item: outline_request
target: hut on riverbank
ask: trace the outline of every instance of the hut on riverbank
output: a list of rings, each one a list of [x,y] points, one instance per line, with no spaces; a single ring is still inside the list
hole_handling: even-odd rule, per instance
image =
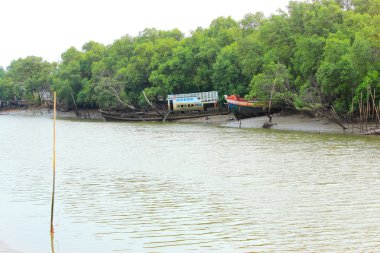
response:
[[[219,101],[218,91],[210,91],[208,92],[189,93],[181,94],[176,94],[168,95],[166,99],[168,104],[168,110],[172,112],[175,111],[185,111],[198,110],[206,111],[210,108],[217,109],[219,108],[218,99]]]

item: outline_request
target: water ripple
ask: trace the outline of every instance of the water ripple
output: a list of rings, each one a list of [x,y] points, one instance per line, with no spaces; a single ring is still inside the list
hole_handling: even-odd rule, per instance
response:
[[[380,172],[376,166],[380,152],[378,139],[337,135],[318,135],[290,132],[231,129],[179,124],[120,124],[116,123],[59,121],[56,211],[56,240],[60,252],[208,252],[373,252],[380,248],[379,240],[380,228]],[[5,118],[6,124],[13,126],[12,130],[0,124],[1,141],[8,149],[6,154],[0,151],[0,165],[2,176],[0,180],[0,236],[15,245],[24,245],[24,252],[46,252],[45,232],[48,227],[51,171],[51,138],[45,136],[50,130],[49,119],[28,119],[28,127],[24,125],[26,118]],[[16,138],[19,143],[17,147],[10,145]],[[32,134],[27,129],[31,127],[38,130]]]

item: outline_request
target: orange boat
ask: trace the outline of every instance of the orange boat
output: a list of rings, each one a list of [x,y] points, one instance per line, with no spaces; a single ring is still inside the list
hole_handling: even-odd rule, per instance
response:
[[[225,95],[225,98],[227,102],[229,111],[234,113],[235,116],[238,120],[251,117],[255,117],[265,115],[268,104],[267,102],[258,101],[254,100],[250,101],[242,98],[238,95],[231,95],[229,96]]]

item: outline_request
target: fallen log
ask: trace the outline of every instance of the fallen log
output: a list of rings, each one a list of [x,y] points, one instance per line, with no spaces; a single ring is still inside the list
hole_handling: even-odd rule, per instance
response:
[[[367,135],[380,135],[380,128],[378,129],[368,131],[365,133],[362,134]]]

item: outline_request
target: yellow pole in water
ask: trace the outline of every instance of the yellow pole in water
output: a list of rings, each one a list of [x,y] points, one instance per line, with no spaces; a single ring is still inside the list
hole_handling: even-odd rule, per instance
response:
[[[52,193],[51,212],[50,231],[51,234],[54,234],[53,221],[54,204],[55,190],[55,181],[56,163],[56,92],[54,92],[54,94],[53,119],[54,123],[52,124],[54,125],[53,130],[53,188]]]

